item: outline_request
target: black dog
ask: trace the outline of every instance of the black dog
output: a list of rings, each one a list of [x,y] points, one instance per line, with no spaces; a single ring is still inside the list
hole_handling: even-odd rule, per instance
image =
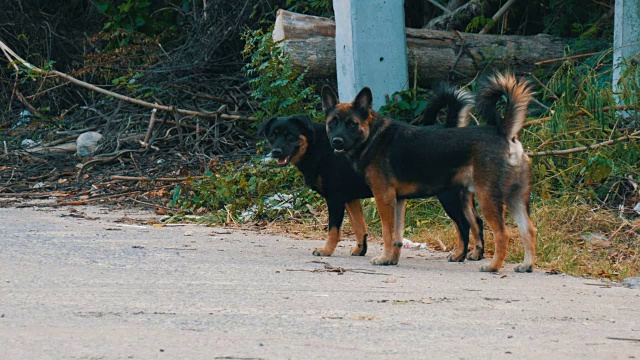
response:
[[[509,237],[504,218],[505,205],[511,211],[520,230],[525,252],[524,262],[514,269],[519,272],[531,272],[535,262],[535,247],[536,231],[529,216],[530,176],[530,162],[517,136],[526,118],[527,107],[532,98],[532,92],[526,80],[517,80],[512,74],[496,74],[485,81],[480,87],[478,106],[481,114],[490,125],[440,129],[413,126],[383,117],[372,109],[372,92],[364,87],[352,103],[340,103],[330,88],[325,87],[322,92],[328,136],[335,151],[346,154],[359,172],[363,173],[373,192],[382,224],[384,247],[383,254],[372,259],[372,263],[378,265],[394,265],[398,263],[402,243],[406,199],[426,197],[457,188],[459,197],[470,200],[462,205],[468,215],[471,210],[473,193],[477,197],[482,211],[494,234],[496,249],[491,263],[481,267],[481,271],[499,271],[506,254]],[[507,100],[504,117],[498,114],[496,104],[504,96]],[[458,251],[459,255],[467,251],[467,243],[461,242]]]
[[[285,166],[291,163],[297,167],[303,175],[307,186],[318,192],[327,201],[329,216],[329,232],[325,247],[314,249],[313,256],[331,256],[340,240],[340,229],[343,221],[345,206],[356,237],[356,244],[351,250],[351,255],[364,256],[367,250],[367,228],[364,220],[360,199],[374,197],[363,176],[354,170],[352,163],[344,156],[335,153],[329,142],[324,123],[313,123],[307,115],[294,115],[286,117],[276,117],[266,120],[260,125],[258,133],[266,137],[272,150],[271,156],[275,158],[280,166]],[[447,120],[444,126],[438,125],[433,127],[454,127],[466,125],[469,111],[472,105],[472,99],[469,94],[450,86],[439,86],[436,90],[428,106],[417,120],[423,123],[434,124],[440,109],[447,107]],[[475,212],[465,214],[465,207],[469,200],[464,193],[457,191],[442,191],[437,195],[445,211],[454,221],[459,231],[460,242],[469,243],[469,230],[472,229],[474,240],[483,246],[482,221]],[[463,261],[467,252],[463,254],[455,254],[450,257],[450,261]],[[482,258],[481,254],[473,259],[478,260]]]

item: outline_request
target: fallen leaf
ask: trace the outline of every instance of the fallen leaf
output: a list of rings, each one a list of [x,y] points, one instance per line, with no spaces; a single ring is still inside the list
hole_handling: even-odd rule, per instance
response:
[[[396,283],[397,281],[397,280],[393,278],[388,278],[390,279],[386,279],[381,282],[385,283]]]
[[[596,246],[594,247],[606,248],[611,246],[612,244],[612,242],[607,240],[594,239],[590,241],[591,245]]]
[[[165,227],[165,224],[161,223],[157,223],[153,224],[153,226],[154,228],[158,228]]]
[[[425,298],[420,301],[424,304],[431,304],[432,302],[430,298]]]
[[[160,215],[166,215],[167,213],[168,212],[164,209],[159,207],[155,209],[155,214]]]
[[[365,320],[369,321],[374,320],[379,320],[380,318],[376,316],[362,315],[353,315],[352,318],[356,320]]]

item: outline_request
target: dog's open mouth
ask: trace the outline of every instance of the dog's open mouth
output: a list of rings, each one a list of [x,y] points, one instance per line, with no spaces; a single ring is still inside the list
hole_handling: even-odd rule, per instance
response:
[[[278,158],[277,161],[278,165],[283,166],[284,166],[288,165],[290,161],[290,157],[288,156],[283,158]]]

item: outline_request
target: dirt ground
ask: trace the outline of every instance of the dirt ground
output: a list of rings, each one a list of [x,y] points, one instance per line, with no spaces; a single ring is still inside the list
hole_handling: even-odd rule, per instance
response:
[[[368,260],[382,250],[380,244],[372,244],[366,257],[348,257],[350,241],[344,242],[333,257],[315,259],[310,252],[323,241],[295,240],[286,237],[193,225],[156,227],[133,221],[115,222],[125,216],[137,219],[158,218],[149,211],[77,206],[78,213],[70,213],[68,208],[0,208],[0,359],[344,359],[413,359],[436,358],[459,359],[629,359],[640,358],[640,290],[624,288],[618,284],[546,273],[540,269],[531,274],[515,274],[510,263],[498,274],[479,273],[479,263],[447,263],[444,253],[404,250],[399,266],[373,267]]]

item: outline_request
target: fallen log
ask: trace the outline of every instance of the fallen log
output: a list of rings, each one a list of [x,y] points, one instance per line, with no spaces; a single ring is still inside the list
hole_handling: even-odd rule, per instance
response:
[[[494,68],[502,70],[509,69],[519,74],[529,73],[538,69],[536,63],[553,58],[559,58],[565,56],[564,50],[569,40],[541,34],[533,36],[484,35],[423,29],[414,29],[406,28],[409,73],[413,73],[416,66],[419,77],[419,85],[428,86],[436,81],[469,81],[485,70]],[[273,41],[280,41],[292,64],[301,69],[308,68],[307,76],[318,78],[332,78],[336,76],[335,33],[335,22],[330,19],[300,14],[282,10],[278,10],[273,36]]]

